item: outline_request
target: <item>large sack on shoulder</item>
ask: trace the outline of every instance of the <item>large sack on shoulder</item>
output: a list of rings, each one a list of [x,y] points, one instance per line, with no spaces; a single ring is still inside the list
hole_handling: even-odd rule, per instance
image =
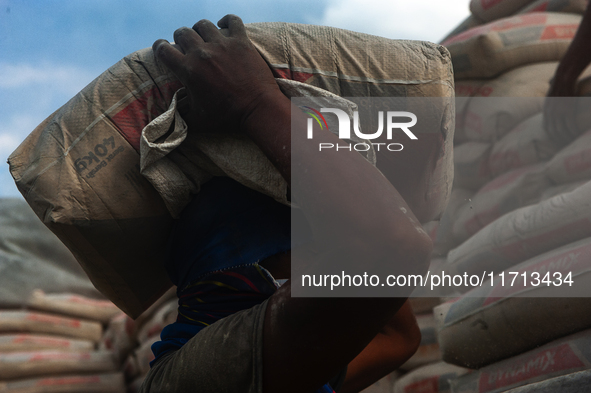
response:
[[[488,159],[488,165],[491,175],[495,177],[514,169],[538,163],[547,161],[553,157],[560,148],[552,143],[545,131],[543,125],[543,113],[538,113],[522,122],[516,127],[497,142],[493,146]]]
[[[188,150],[178,149],[168,155],[170,146],[156,145],[150,150],[152,162],[145,162],[144,173],[159,185],[158,191],[140,173],[140,142],[143,129],[169,110],[174,94],[181,86],[174,76],[155,61],[150,48],[132,54],[109,69],[38,127],[9,158],[12,173],[18,187],[40,218],[72,251],[97,288],[127,314],[136,317],[171,286],[161,262],[174,214],[198,191],[200,185],[215,175],[228,175],[285,203],[287,185],[261,151],[250,140],[228,138],[225,145],[203,145],[198,138],[208,138],[204,133],[191,133],[183,145]],[[453,79],[449,54],[443,47],[423,42],[397,41],[333,28],[280,23],[261,23],[247,26],[248,35],[278,78],[287,78],[343,96],[453,97]],[[430,200],[443,210],[451,187],[453,106],[448,106],[442,116],[445,122],[441,133],[434,133],[422,143],[435,144],[439,154],[430,158],[428,179]],[[237,147],[246,154],[248,158],[238,162],[235,157]],[[169,136],[179,143],[184,137],[180,131]],[[419,158],[409,149],[404,150],[413,162]],[[183,120],[173,108],[172,119]],[[219,155],[219,151],[231,152],[229,156]],[[196,151],[198,146],[212,147]]]
[[[559,61],[566,51],[577,30],[581,19],[579,15],[556,13],[530,13],[498,20],[485,25],[476,27],[449,39],[442,44],[449,49],[452,56],[455,76],[458,79],[491,78],[514,68],[528,64],[553,61]]]
[[[531,3],[534,0],[471,0],[469,6],[471,13],[481,20],[488,22],[513,15],[519,10]]]
[[[543,253],[584,238],[591,236],[591,182],[588,182],[569,193],[561,194],[536,204],[518,209],[501,217],[488,225],[462,244],[449,252],[446,267],[457,275],[465,273],[481,275],[484,270],[498,272]]]
[[[26,301],[34,290],[39,289],[52,292],[61,291],[66,291],[95,298],[103,298],[94,287],[71,253],[39,220],[32,210],[24,201],[14,198],[9,199],[0,199],[0,265],[0,308],[16,308],[26,306]]]
[[[591,327],[591,315],[587,311],[591,305],[591,297],[559,297],[564,295],[586,296],[591,282],[591,237],[538,256],[505,271],[503,277],[499,274],[494,275],[494,286],[490,286],[490,279],[480,287],[474,289],[455,300],[436,307],[434,313],[437,323],[439,344],[445,361],[465,367],[477,368],[523,352],[557,338]],[[556,273],[560,274],[563,288],[546,284],[558,282]],[[527,286],[523,281],[523,274],[527,279]]]
[[[518,14],[521,14],[535,12],[557,12],[570,13],[583,14],[588,4],[588,0],[537,0],[530,3],[530,4],[519,10]]]
[[[464,368],[442,362],[439,362],[418,368],[406,374],[395,382],[393,393],[451,393],[450,381],[470,371]]]
[[[497,392],[528,393],[532,392],[558,393],[573,393],[586,392],[590,379],[591,357],[588,351],[580,349],[588,348],[591,341],[591,331],[587,331],[563,338],[509,359],[496,363],[469,374],[460,377],[452,382],[453,393],[489,393]],[[568,377],[578,374],[582,377],[582,379],[576,378],[578,390],[573,390]],[[587,385],[583,385],[583,380],[587,380]]]
[[[485,185],[471,198],[471,202],[458,210],[456,220],[453,227],[454,238],[462,242],[470,237],[490,223],[503,215],[519,208],[539,202],[541,194],[544,189],[548,188],[551,184],[544,171],[544,164],[542,163],[510,171],[496,178]]]
[[[466,138],[473,141],[492,142],[499,140],[524,120],[542,111],[546,95],[550,86],[550,81],[554,76],[558,63],[553,62],[526,65],[509,71],[490,81],[485,82],[470,100],[464,113],[464,123],[463,132]]]

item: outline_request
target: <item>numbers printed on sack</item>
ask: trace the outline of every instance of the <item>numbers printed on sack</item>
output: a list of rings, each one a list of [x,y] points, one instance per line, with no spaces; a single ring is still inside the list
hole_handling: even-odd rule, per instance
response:
[[[113,136],[103,139],[102,143],[99,143],[95,145],[93,150],[89,152],[84,156],[75,160],[74,165],[79,174],[83,174],[84,171],[89,170],[86,174],[86,178],[93,178],[99,170],[107,166],[109,162],[115,158],[118,154],[124,150],[124,147],[120,145],[117,149],[115,145],[115,140]]]

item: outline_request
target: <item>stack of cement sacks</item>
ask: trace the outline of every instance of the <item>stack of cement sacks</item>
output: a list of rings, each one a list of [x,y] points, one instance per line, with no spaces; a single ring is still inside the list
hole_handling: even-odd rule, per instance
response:
[[[0,393],[98,392],[107,393],[125,393],[124,377],[110,352],[98,350],[98,344],[103,334],[103,326],[120,310],[110,301],[102,300],[71,255],[53,234],[46,229],[24,201],[13,199],[1,199],[0,204],[0,279]]]
[[[449,384],[442,391],[435,379],[412,380],[401,392],[555,392],[559,386],[578,392],[591,381],[591,354],[587,349],[591,340],[591,299],[586,298],[591,260],[591,122],[578,119],[579,137],[567,142],[549,137],[544,129],[542,112],[546,93],[557,66],[575,34],[588,1],[578,0],[473,0],[470,5],[472,16],[442,42],[450,51],[454,65],[456,94],[455,179],[450,202],[440,221],[426,226],[436,244],[431,271],[458,274],[495,273],[495,286],[485,284],[480,288],[455,287],[460,296],[434,307],[438,341],[441,351],[442,367],[473,369],[464,375],[446,378]],[[564,279],[569,272],[582,297],[548,297],[547,286],[500,285],[500,272],[530,276],[536,271],[542,280],[547,272],[560,272]],[[589,95],[590,73],[588,68],[579,79],[578,95]],[[451,290],[443,295],[455,295]]]
[[[99,344],[100,349],[110,352],[124,375],[128,393],[137,393],[150,367],[150,363],[154,358],[151,348],[152,344],[160,339],[160,334],[163,328],[176,320],[178,303],[176,295],[176,288],[171,288],[147,310],[134,320],[122,312],[116,315],[111,319],[105,332]]]

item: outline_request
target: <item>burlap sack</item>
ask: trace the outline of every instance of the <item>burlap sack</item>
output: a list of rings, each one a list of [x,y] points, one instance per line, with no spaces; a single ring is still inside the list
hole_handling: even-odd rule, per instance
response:
[[[587,330],[552,342],[522,354],[491,365],[460,377],[452,382],[453,392],[462,393],[526,392],[565,393],[578,393],[587,391],[589,380],[589,374],[591,366],[591,357],[588,351],[580,349],[588,347],[591,342],[591,331]],[[587,380],[587,386],[578,383],[579,390],[566,389],[569,385],[554,384],[554,389],[548,390],[543,389],[545,384],[534,382],[547,380],[549,383],[553,377],[569,375],[580,370],[586,370]]]
[[[9,158],[11,172],[20,190],[41,219],[72,251],[97,288],[126,313],[135,318],[171,286],[161,263],[172,219],[160,195],[148,181],[139,174],[141,130],[169,108],[173,95],[181,86],[167,70],[155,63],[151,50],[142,50],[127,57],[100,76],[67,104],[40,125]],[[332,28],[278,23],[247,25],[249,36],[277,77],[293,79],[344,96],[452,97],[453,81],[449,55],[444,48],[429,43],[391,40]],[[262,153],[240,162],[232,161],[231,157],[211,157],[194,150],[189,157],[176,152],[160,160],[160,166],[149,170],[152,176],[170,180],[168,189],[162,191],[186,201],[199,187],[198,182],[223,173],[213,162],[232,163],[233,176],[251,185],[258,183],[247,176],[264,177],[264,182],[257,185],[270,195],[285,199],[285,184],[277,173],[265,172],[271,163],[253,171],[252,164]],[[451,153],[452,135],[433,135],[433,139],[425,138],[425,143],[436,143],[441,147],[440,156],[427,166],[435,169],[429,179],[429,201],[443,210],[451,186],[452,158]],[[451,105],[444,116],[447,130],[454,113]],[[417,160],[417,155],[405,150],[411,161]],[[195,164],[209,162],[205,169]]]
[[[35,333],[56,335],[64,337],[77,338],[90,340],[97,343],[100,339],[102,334],[102,325],[97,322],[87,321],[54,315],[53,314],[16,310],[18,311],[0,311],[0,332],[12,332]]]
[[[406,374],[395,382],[393,393],[451,393],[450,381],[470,371],[464,368],[442,362],[439,362],[418,368]]]
[[[457,218],[453,227],[453,236],[461,243],[495,220],[503,215],[519,208],[539,202],[542,192],[552,184],[546,176],[543,163],[513,170],[502,175],[489,182],[472,197],[470,203],[463,206],[457,211]]]
[[[72,339],[64,337],[33,334],[5,334],[0,336],[0,353],[31,351],[45,350],[50,349],[64,351],[89,351],[94,349],[94,342],[87,340]]]
[[[463,132],[466,138],[473,141],[492,142],[500,139],[524,120],[542,111],[546,94],[550,86],[550,81],[554,76],[558,63],[554,62],[527,65],[514,69],[505,73],[493,80],[485,82],[470,99],[465,111]]]
[[[484,22],[489,22],[512,15],[529,4],[534,0],[471,0],[469,6],[471,13]]]
[[[560,148],[551,142],[543,127],[543,114],[539,113],[519,123],[520,124],[494,144],[488,159],[488,166],[491,176],[496,177],[511,170],[538,163],[547,161],[553,157]]]
[[[490,280],[456,300],[435,307],[434,312],[437,323],[439,344],[445,361],[465,367],[477,368],[523,352],[557,338],[591,327],[591,314],[587,312],[591,304],[591,297],[557,297],[557,292],[549,292],[547,285],[542,282],[537,286],[531,285],[532,272],[539,272],[542,281],[546,272],[551,272],[550,281],[554,280],[554,273],[559,272],[565,279],[570,272],[574,287],[583,295],[588,295],[588,289],[591,282],[591,238],[587,238],[538,256],[509,269],[505,273],[505,281],[503,285],[500,276],[495,275],[494,287],[490,287]],[[528,286],[523,285],[522,276],[523,272],[528,278]],[[517,272],[517,280],[513,281],[515,275],[508,272]]]
[[[492,144],[488,142],[469,141],[455,147],[454,152],[454,188],[458,187],[472,191],[475,191],[479,189],[492,179],[489,167],[489,156],[492,148]]]
[[[543,253],[584,238],[591,236],[591,182],[587,182],[582,186],[567,194],[561,194],[536,204],[518,209],[501,217],[485,227],[465,242],[449,252],[446,265],[447,271],[451,271],[455,274],[482,274],[483,270],[499,272]]]
[[[519,10],[518,14],[521,14],[535,12],[557,12],[570,13],[583,14],[588,4],[588,0],[536,0]]]
[[[36,351],[0,354],[0,380],[8,380],[48,375],[60,375],[90,373],[111,372],[116,370],[117,366],[109,352],[94,351],[78,352],[71,352],[51,350]]]
[[[98,321],[102,323],[108,323],[110,319],[121,312],[112,302],[104,300],[96,300],[69,293],[51,294],[47,294],[41,290],[34,290],[27,301],[27,308],[54,313],[91,320]]]
[[[40,378],[29,379],[7,382],[0,382],[0,392],[5,393],[125,393],[126,389],[122,373],[111,373],[108,374],[74,375]]]
[[[455,78],[459,80],[474,78],[491,78],[514,68],[528,64],[560,60],[567,49],[578,28],[581,19],[579,15],[556,13],[530,13],[498,20],[485,25],[476,27],[449,39],[442,44],[449,49],[452,56]]]

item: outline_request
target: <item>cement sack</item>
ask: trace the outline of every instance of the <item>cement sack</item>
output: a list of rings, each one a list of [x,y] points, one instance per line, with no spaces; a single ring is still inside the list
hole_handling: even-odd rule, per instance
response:
[[[18,352],[16,353],[0,353],[0,380],[9,380],[48,375],[95,373],[115,371],[117,367],[111,354],[108,352],[89,351],[85,352],[73,352],[45,350],[45,351]]]
[[[554,182],[558,184],[562,184],[587,180],[591,180],[591,129],[590,129],[556,154],[553,159],[548,162],[546,171],[549,178]]]
[[[553,61],[558,61],[562,58],[575,34],[581,19],[580,15],[557,13],[529,13],[498,20],[482,26],[475,27],[445,41],[443,45],[447,47],[451,53],[454,69],[455,78],[459,80],[465,79],[492,78],[514,68],[528,64]]]
[[[534,0],[471,0],[469,6],[471,13],[484,22],[489,22],[513,15],[522,8],[530,4]]]
[[[510,171],[496,178],[485,185],[471,198],[471,202],[458,210],[457,217],[453,227],[453,237],[462,242],[498,218],[521,207],[539,203],[542,192],[552,184],[545,174],[545,165],[541,163]]]
[[[553,157],[559,149],[555,144],[551,142],[546,133],[543,126],[543,114],[541,112],[523,121],[511,131],[494,144],[488,159],[488,167],[492,176],[496,177],[511,170],[538,163],[547,161]]]
[[[540,198],[541,201],[552,198],[557,195],[569,193],[570,192],[585,184],[588,181],[580,181],[578,182],[568,183],[547,188],[541,195]]]
[[[421,341],[418,349],[413,356],[400,367],[401,370],[411,370],[426,364],[435,362],[441,360],[441,354],[439,349],[439,345],[437,341],[437,334],[434,317],[432,313],[427,313],[429,314],[416,315],[417,322],[421,333]]]
[[[591,354],[588,349],[591,343],[591,331],[587,330],[578,334],[568,336],[514,357],[491,365],[469,374],[463,376],[452,382],[453,393],[464,393],[529,392],[565,393],[561,385],[537,383],[539,381],[550,383],[554,377],[572,375],[583,370],[588,381],[591,364]],[[555,390],[531,390],[534,386],[538,387],[547,386],[556,386]],[[579,390],[566,390],[566,392],[584,392],[589,390],[584,388]]]
[[[136,341],[134,335],[134,321],[125,314],[121,313],[121,314],[112,319],[98,345],[99,350],[106,350],[111,352],[115,358],[122,362],[132,350],[136,344]]]
[[[26,300],[30,295],[32,291],[38,288],[48,291],[66,291],[96,298],[102,298],[67,248],[42,224],[27,204],[20,199],[0,199],[0,226],[2,230],[0,234],[0,308],[19,308],[26,305]]]
[[[134,354],[130,354],[127,358],[123,364],[122,369],[123,372],[126,380],[128,381],[133,380],[139,376],[140,376],[140,370],[136,359]]]
[[[77,338],[90,340],[97,343],[100,339],[102,334],[102,327],[100,323],[91,321],[87,321],[43,313],[17,310],[19,311],[0,311],[0,333],[11,332],[35,333],[57,335],[64,337]]]
[[[456,300],[442,304],[434,309],[438,331],[438,338],[444,361],[470,368],[477,368],[523,352],[560,337],[591,327],[591,314],[587,312],[591,306],[591,297],[557,297],[563,295],[573,295],[588,296],[588,289],[591,284],[591,237],[538,256],[520,264],[512,267],[505,272],[504,286],[498,274],[494,276],[494,285],[491,289],[490,279],[481,286],[472,290]],[[567,280],[569,273],[574,286],[567,288],[570,292],[556,287],[548,287],[547,283],[541,282],[549,271],[548,279],[554,280],[554,274],[559,273]],[[522,277],[524,272],[530,283],[534,282],[534,272],[539,274],[540,286],[524,285]]]
[[[482,96],[487,96],[491,93],[489,89],[481,89],[485,82],[482,80],[464,80],[455,82],[455,97],[456,95],[455,103],[456,109],[454,140],[454,145],[462,144],[468,141],[464,131],[466,124],[473,120],[470,116],[466,116],[468,105],[472,96],[479,94]]]
[[[506,393],[552,393],[556,392],[565,393],[579,393],[587,390],[591,381],[591,370],[585,370],[574,373],[527,385],[506,391]]]
[[[102,323],[108,323],[110,319],[121,312],[112,302],[105,300],[100,300],[92,299],[69,293],[47,294],[41,290],[35,290],[27,300],[27,307],[31,309],[61,314],[69,316],[82,318],[84,319],[98,321]]]
[[[396,381],[392,393],[451,393],[450,381],[470,371],[469,370],[453,365],[442,362],[424,366],[416,369],[406,374]]]
[[[453,188],[449,203],[440,220],[436,239],[434,245],[434,249],[433,254],[440,258],[445,258],[450,250],[459,245],[461,242],[453,236],[453,226],[457,218],[457,213],[461,210],[463,206],[469,204],[474,194],[472,191],[456,187]]]
[[[154,314],[152,318],[145,323],[139,330],[137,336],[137,341],[142,343],[153,337],[158,336],[164,327],[176,321],[177,317],[178,302],[176,299],[166,303]]]
[[[458,187],[472,191],[476,191],[489,182],[492,178],[489,167],[489,157],[492,147],[492,143],[484,142],[470,141],[455,147],[454,152],[454,188]]]
[[[388,393],[392,392],[393,387],[397,380],[400,376],[400,372],[394,371],[376,382],[360,392],[361,393]]]
[[[527,65],[508,71],[497,78],[483,84],[475,95],[470,99],[464,114],[464,126],[463,131],[466,138],[473,141],[492,142],[499,140],[523,121],[533,115],[542,111],[546,95],[550,86],[550,81],[554,76],[558,62],[547,62]],[[486,92],[486,96],[480,96],[481,92]]]
[[[446,268],[456,274],[482,274],[483,270],[499,272],[535,256],[581,239],[591,236],[591,181],[569,193],[561,194],[536,204],[518,209],[501,217],[488,225],[448,254]]]
[[[470,15],[464,19],[457,27],[450,32],[443,38],[439,42],[441,43],[469,29],[483,24],[483,21],[479,20],[476,16]]]
[[[557,12],[583,14],[588,4],[588,0],[535,0],[520,10],[517,14],[521,14],[535,12]]]
[[[169,109],[174,94],[182,85],[165,69],[156,63],[150,48],[132,54],[109,69],[38,127],[9,158],[12,174],[20,190],[41,219],[70,248],[97,288],[130,316],[137,317],[171,286],[161,262],[172,221],[168,206],[176,211],[213,175],[230,175],[250,187],[285,201],[287,185],[261,151],[251,141],[243,139],[224,139],[225,145],[213,146],[202,140],[209,137],[206,132],[191,133],[180,148],[171,153],[160,145],[148,150],[151,161],[144,161],[144,175],[151,177],[152,184],[140,174],[140,150],[141,130]],[[450,58],[445,48],[425,42],[396,41],[333,28],[281,23],[260,23],[247,26],[248,35],[278,78],[287,78],[343,96],[453,97],[453,79]],[[451,146],[453,138],[449,129],[453,107],[448,107],[443,115],[445,132],[421,139],[425,145],[437,144],[439,157],[433,155],[429,173],[422,173],[428,185],[428,199],[442,211],[451,187]],[[411,163],[423,159],[409,148],[399,158]],[[237,146],[248,154],[248,159],[235,160]],[[172,135],[182,141],[182,131]],[[160,195],[153,185],[157,182]]]
[[[108,374],[82,375],[52,377],[29,379],[7,382],[0,382],[0,392],[3,393],[125,393],[126,391],[122,373],[110,373]]]
[[[2,334],[0,337],[0,353],[46,350],[50,349],[64,351],[89,351],[94,349],[94,342],[87,340],[71,339],[62,337],[45,335],[31,334]]]

